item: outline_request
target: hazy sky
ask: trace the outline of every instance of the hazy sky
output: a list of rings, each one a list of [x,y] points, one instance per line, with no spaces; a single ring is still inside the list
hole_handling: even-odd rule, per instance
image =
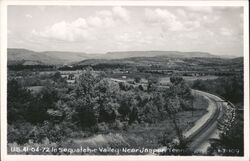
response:
[[[165,7],[135,6],[57,6],[8,6],[8,48],[24,48],[39,51],[57,50],[58,51],[77,51],[91,53],[104,53],[110,51],[159,50],[192,51],[201,51],[219,55],[243,55],[243,7],[183,7],[167,6]]]

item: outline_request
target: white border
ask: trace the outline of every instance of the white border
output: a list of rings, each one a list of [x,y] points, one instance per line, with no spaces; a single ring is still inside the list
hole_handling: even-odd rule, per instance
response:
[[[129,161],[136,160],[144,161],[159,160],[187,160],[185,161],[201,160],[208,161],[215,160],[232,161],[249,160],[249,12],[248,8],[249,6],[248,1],[8,1],[2,0],[4,1],[0,1],[1,6],[0,21],[1,19],[0,33],[1,37],[0,41],[1,65],[0,63],[1,68],[0,72],[1,76],[1,140],[1,159],[4,161],[9,160],[7,161],[17,160],[34,161],[34,160],[38,161],[42,160],[51,161],[59,160],[63,161],[72,160],[86,160],[90,161],[99,160],[131,160]],[[33,155],[34,156],[26,155],[7,155],[7,118],[6,116],[7,106],[7,62],[7,8],[8,5],[60,5],[83,6],[240,6],[244,7],[244,144],[244,157],[226,157],[204,156],[55,156]]]

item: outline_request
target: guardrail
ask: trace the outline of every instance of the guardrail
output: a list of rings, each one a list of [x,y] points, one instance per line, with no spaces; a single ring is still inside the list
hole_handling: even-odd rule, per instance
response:
[[[233,116],[230,121],[232,123],[235,119],[235,115],[236,111],[235,113],[236,109],[235,105],[223,97],[211,92],[209,92],[203,91],[205,92],[216,96],[228,103],[228,105],[230,105],[232,109],[232,116]]]
[[[232,103],[223,97],[222,96],[218,96],[218,95],[211,92],[209,92],[203,91],[209,94],[213,95],[221,99],[223,103],[224,102],[227,102],[227,105],[230,105],[226,107],[231,107],[229,110],[228,108],[223,110],[226,110],[226,112],[224,112],[222,117],[219,119],[223,119],[224,120],[221,120],[225,122],[224,127],[224,128],[229,129],[232,124],[235,120],[236,110],[236,108],[233,103]],[[231,116],[228,116],[228,114],[229,112]]]

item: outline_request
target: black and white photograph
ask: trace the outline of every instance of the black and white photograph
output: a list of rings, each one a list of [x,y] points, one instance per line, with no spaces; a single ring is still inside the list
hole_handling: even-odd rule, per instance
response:
[[[250,53],[245,53],[244,24],[245,5],[218,5],[162,5],[141,3],[134,5],[118,4],[100,5],[79,5],[73,4],[61,5],[56,5],[6,5],[6,49],[6,55],[0,55],[6,59],[6,78],[2,74],[0,79],[5,79],[6,93],[6,102],[4,107],[1,100],[1,110],[5,107],[5,115],[1,112],[1,120],[6,120],[1,132],[5,131],[5,149],[8,156],[104,156],[133,156],[166,157],[170,156],[223,157],[242,159],[247,156],[246,127],[250,126],[245,120],[249,109],[244,88],[249,88],[247,76],[249,63],[244,59]],[[1,86],[1,95],[4,94]]]

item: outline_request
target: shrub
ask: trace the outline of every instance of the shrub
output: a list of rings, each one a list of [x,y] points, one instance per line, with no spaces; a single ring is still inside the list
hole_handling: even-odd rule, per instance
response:
[[[28,142],[28,140],[32,138],[31,134],[32,134],[33,127],[30,123],[26,122],[18,122],[14,125],[8,125],[8,135],[7,137],[8,143],[13,143],[15,142],[19,144],[23,144],[27,142]]]
[[[109,126],[104,122],[100,122],[102,123],[97,124],[98,131],[102,133],[108,133],[109,129]]]

